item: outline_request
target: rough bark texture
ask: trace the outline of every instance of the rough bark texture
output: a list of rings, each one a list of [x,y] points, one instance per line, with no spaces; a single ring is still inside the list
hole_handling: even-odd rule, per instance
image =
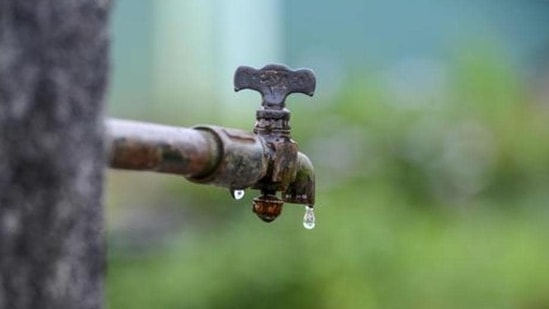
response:
[[[108,69],[108,14],[110,7],[108,1],[94,0],[1,0],[0,5],[0,308],[56,308],[101,308],[103,301],[104,247],[101,203],[104,159],[102,108]]]

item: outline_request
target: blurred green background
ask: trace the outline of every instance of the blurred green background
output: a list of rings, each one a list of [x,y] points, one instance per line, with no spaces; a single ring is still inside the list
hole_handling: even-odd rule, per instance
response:
[[[108,115],[188,127],[202,122],[251,130],[260,100],[256,93],[232,93],[232,74],[238,65],[262,66],[275,61],[314,69],[318,77],[317,94],[312,98],[294,95],[287,100],[292,113],[293,137],[314,163],[317,175],[317,226],[313,231],[302,228],[303,206],[286,205],[280,219],[265,225],[251,211],[251,200],[258,192],[248,191],[244,200],[234,201],[225,189],[190,184],[181,177],[119,171],[108,172],[106,193],[109,245],[107,304],[110,309],[123,308],[549,308],[549,78],[549,1],[502,0],[336,1],[243,0],[141,1],[117,0],[113,18],[113,75]]]

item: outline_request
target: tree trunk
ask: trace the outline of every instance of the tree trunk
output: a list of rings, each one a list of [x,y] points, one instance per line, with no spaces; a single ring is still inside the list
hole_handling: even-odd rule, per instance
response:
[[[105,256],[101,201],[104,163],[103,128],[102,111],[108,71],[108,16],[110,5],[108,0],[1,0],[0,5],[0,308],[82,309],[102,307]]]

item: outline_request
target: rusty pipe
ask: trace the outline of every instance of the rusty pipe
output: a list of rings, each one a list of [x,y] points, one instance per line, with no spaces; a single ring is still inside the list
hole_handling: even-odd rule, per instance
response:
[[[207,132],[215,137],[218,146],[219,156],[214,168],[210,173],[203,175],[187,177],[189,181],[206,184],[211,184],[235,190],[242,190],[253,186],[257,183],[266,175],[269,168],[270,160],[270,154],[265,140],[260,136],[243,130],[209,125],[194,126],[193,129],[202,132]]]
[[[181,175],[193,182],[216,185],[234,190],[247,188],[252,186],[256,183],[266,174],[268,166],[268,156],[261,137],[241,130],[225,128],[214,126],[198,126],[191,128],[174,127],[127,120],[110,119],[106,121],[107,140],[109,151],[109,166],[118,169],[148,171]]]
[[[107,140],[109,151],[109,164],[112,168],[132,170],[149,171],[182,175],[188,177],[199,177],[208,173],[213,169],[219,159],[218,145],[213,136],[207,132],[184,128],[180,128],[134,121],[113,119],[108,119],[106,123]]]

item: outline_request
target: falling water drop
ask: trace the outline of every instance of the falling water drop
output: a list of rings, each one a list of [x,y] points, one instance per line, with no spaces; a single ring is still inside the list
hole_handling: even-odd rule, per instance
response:
[[[243,190],[231,190],[231,195],[235,200],[239,200],[243,198],[245,194],[245,191]]]
[[[305,214],[303,220],[303,226],[307,229],[313,229],[315,226],[315,217],[313,207],[312,205],[308,205],[306,206],[305,207]]]

